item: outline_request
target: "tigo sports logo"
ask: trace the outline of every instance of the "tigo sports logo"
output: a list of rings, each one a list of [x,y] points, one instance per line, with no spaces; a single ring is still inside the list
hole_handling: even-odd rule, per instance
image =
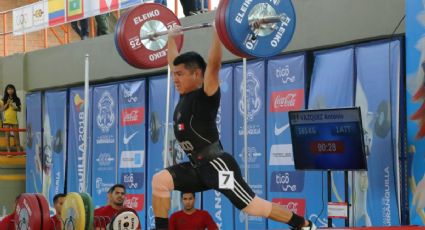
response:
[[[304,172],[292,171],[273,171],[271,177],[270,186],[271,192],[302,192],[304,187]]]
[[[142,172],[130,172],[126,173],[122,173],[121,176],[121,182],[127,189],[131,190],[142,189],[144,185],[144,173]]]

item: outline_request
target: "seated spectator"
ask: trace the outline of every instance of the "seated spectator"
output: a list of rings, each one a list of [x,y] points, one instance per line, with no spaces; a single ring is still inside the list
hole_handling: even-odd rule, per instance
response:
[[[183,210],[173,213],[170,218],[169,230],[194,230],[203,229],[214,230],[218,229],[217,225],[214,222],[212,218],[208,212],[203,210],[199,210],[194,207],[195,201],[195,193],[181,193],[181,197],[183,206]]]
[[[15,199],[15,202],[13,206],[13,212],[10,214],[4,217],[0,222],[0,229],[15,230],[15,221],[16,209],[17,201],[19,200],[20,196],[19,194]]]
[[[54,206],[56,213],[56,215],[52,217],[51,218],[51,225],[50,229],[53,230],[62,230],[62,225],[63,223],[61,217],[61,211],[63,204],[65,200],[66,195],[62,193],[58,193],[60,194],[56,194],[53,199]]]
[[[102,207],[95,209],[94,213],[96,230],[101,230],[106,229],[107,224],[111,221],[118,212],[124,208],[125,208],[124,204],[126,192],[126,189],[124,185],[120,184],[114,184],[108,191],[108,204]],[[140,229],[140,223],[138,227],[137,229]]]

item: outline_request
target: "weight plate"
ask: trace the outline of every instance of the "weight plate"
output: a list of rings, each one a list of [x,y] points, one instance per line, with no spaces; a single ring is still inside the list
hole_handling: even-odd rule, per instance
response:
[[[222,43],[226,48],[228,50],[235,55],[240,57],[249,58],[250,56],[241,52],[239,49],[237,49],[230,39],[227,33],[225,15],[226,17],[226,11],[228,4],[229,0],[222,0],[220,2],[216,12],[216,24],[217,32],[222,42]]]
[[[120,210],[114,217],[109,225],[108,229],[113,230],[134,230],[138,228],[139,224],[139,218],[136,211],[135,210],[127,208],[123,208],[125,209]]]
[[[80,195],[83,201],[84,205],[85,213],[85,217],[86,221],[85,228],[86,230],[93,229],[94,217],[94,207],[90,195],[86,193],[80,193]]]
[[[63,139],[62,130],[60,129],[58,129],[55,136],[53,140],[52,147],[53,145],[53,151],[56,153],[61,153],[63,149]]]
[[[268,57],[277,55],[288,45],[292,38],[295,28],[296,21],[295,12],[291,1],[289,0],[272,1],[268,0],[253,0],[249,2],[245,1],[230,1],[226,9],[226,22],[225,22],[228,34],[232,43],[243,52],[251,56],[260,57]],[[251,29],[250,20],[269,16],[282,16],[281,22],[260,25],[260,29],[255,31]]]
[[[163,31],[170,29],[177,25],[181,25],[179,19],[175,16],[173,12],[166,7],[160,4],[150,3],[145,3],[131,9],[128,14],[124,19],[121,25],[121,29],[119,34],[120,46],[122,53],[125,57],[125,59],[129,61],[139,68],[153,68],[162,67],[168,64],[167,55],[167,45],[168,35],[164,35],[159,37],[154,40],[147,39],[141,40],[141,37],[149,35],[151,33]],[[175,38],[178,51],[180,51],[183,43],[183,35],[175,37]]]
[[[121,31],[121,25],[124,20],[124,18],[128,13],[128,11],[124,12],[126,13],[121,14],[120,18],[119,18],[115,27],[114,36],[114,40],[115,46],[117,50],[118,53],[122,59],[128,63],[128,62],[122,52],[119,43],[119,35]]]
[[[86,220],[85,217],[85,212],[84,203],[81,197],[78,193],[73,192],[66,194],[66,198],[63,204],[62,209],[61,217],[64,222],[64,228],[65,230],[72,229],[84,229]]]
[[[48,202],[45,197],[41,194],[35,194],[36,199],[37,198],[40,210],[41,218],[41,229],[48,229],[50,226],[50,210]]]
[[[378,107],[377,116],[374,127],[376,135],[381,138],[385,138],[389,132],[391,127],[391,121],[390,106],[389,102],[384,100],[385,101],[381,101]]]
[[[157,143],[159,139],[160,133],[160,124],[159,117],[158,113],[154,111],[155,112],[151,112],[150,121],[150,136],[152,143]]]
[[[15,219],[15,229],[26,229],[41,230],[42,228],[40,206],[38,200],[35,195],[27,193],[22,193],[17,201],[15,212],[16,212]]]

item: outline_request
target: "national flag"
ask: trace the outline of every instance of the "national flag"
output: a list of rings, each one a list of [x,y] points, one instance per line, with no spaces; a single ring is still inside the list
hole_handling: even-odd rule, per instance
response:
[[[48,0],[48,4],[49,20],[49,26],[55,26],[61,24],[65,22],[65,0]]]
[[[84,4],[83,0],[67,0],[67,21],[72,21],[77,20],[83,18],[84,14]]]

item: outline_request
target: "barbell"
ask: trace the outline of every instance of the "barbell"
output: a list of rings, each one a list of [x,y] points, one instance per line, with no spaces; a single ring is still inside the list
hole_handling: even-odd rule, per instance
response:
[[[182,28],[180,21],[173,12],[163,5],[154,3],[145,3],[132,8],[122,14],[117,23],[114,36],[115,45],[119,54],[126,62],[134,67],[144,69],[163,67],[167,65],[167,41],[169,32],[179,25],[181,31],[185,31],[211,27],[214,23],[218,34],[223,45],[234,55],[247,58],[252,57],[268,57],[277,55],[289,44],[295,30],[295,12],[291,0],[245,0],[241,1],[231,0],[221,0],[218,6],[214,22],[208,23],[203,23]],[[183,34],[175,37],[177,48],[180,52],[183,42]]]

